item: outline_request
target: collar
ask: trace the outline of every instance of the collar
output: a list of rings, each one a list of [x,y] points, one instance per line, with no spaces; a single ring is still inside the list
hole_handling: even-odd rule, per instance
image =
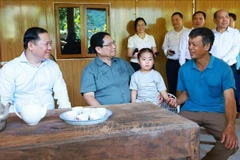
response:
[[[25,63],[30,65],[33,66],[31,63],[30,64],[26,56],[26,52],[24,51],[23,51],[19,58],[20,63]],[[46,64],[48,60],[45,60],[44,62],[43,60],[40,66],[45,65]]]
[[[181,29],[179,32],[175,31],[174,27],[173,30],[173,31],[178,34],[185,30],[186,29],[183,25]]]
[[[95,61],[98,66],[103,66],[101,65],[107,64],[101,60],[97,55],[95,58]],[[114,63],[112,62],[117,62],[117,58],[115,57],[114,56],[111,60],[112,64]]]
[[[19,58],[21,64],[22,63],[29,63],[26,57],[26,55],[25,51],[23,51]]]
[[[230,32],[231,28],[231,27],[228,26],[227,29],[222,33],[229,32]],[[215,33],[221,33],[217,31],[216,28],[212,31]]]
[[[205,69],[204,70],[208,69],[212,69],[213,68],[213,64],[215,59],[216,58],[209,53],[210,55],[210,59],[209,63]],[[192,67],[197,70],[198,70],[196,63],[195,59],[194,61],[193,59],[193,63]]]

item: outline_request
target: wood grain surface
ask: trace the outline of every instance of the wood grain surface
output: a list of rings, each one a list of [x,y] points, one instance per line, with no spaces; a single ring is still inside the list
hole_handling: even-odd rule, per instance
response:
[[[6,159],[22,159],[27,160],[34,159],[57,159],[62,159],[66,160],[71,159],[82,159],[86,160],[97,159],[102,160],[109,159],[127,159],[131,160],[148,159],[152,160],[157,159],[163,160],[184,158],[189,157],[193,160],[199,159],[199,125],[182,117],[150,103],[135,103],[133,104],[112,105],[104,106],[112,111],[113,115],[105,122],[100,124],[87,126],[73,126],[66,123],[59,118],[59,115],[70,109],[58,109],[48,111],[46,117],[40,121],[40,123],[34,126],[29,126],[14,114],[10,114],[7,126],[4,131],[0,132],[0,155]]]

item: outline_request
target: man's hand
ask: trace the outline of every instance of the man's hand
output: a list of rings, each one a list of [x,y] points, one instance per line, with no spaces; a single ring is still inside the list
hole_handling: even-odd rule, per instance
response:
[[[166,102],[169,106],[174,107],[176,108],[178,105],[177,99],[173,98],[168,98],[166,101]]]
[[[173,56],[175,53],[176,52],[170,49],[167,51],[167,53],[168,55]]]
[[[225,129],[222,135],[222,138],[221,143],[224,143],[225,141],[225,147],[231,150],[238,147],[238,138],[237,138],[234,126],[230,125],[228,125]]]

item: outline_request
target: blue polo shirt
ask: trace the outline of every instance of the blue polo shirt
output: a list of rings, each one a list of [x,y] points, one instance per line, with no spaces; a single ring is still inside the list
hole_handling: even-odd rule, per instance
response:
[[[188,98],[184,105],[182,106],[181,111],[194,111],[226,113],[225,112],[224,90],[232,88],[235,89],[235,83],[233,74],[232,70],[228,65],[228,64],[221,60],[211,55],[210,57],[210,61],[208,65],[205,70],[199,71],[197,67],[194,59],[192,59],[181,67],[180,66],[178,77],[178,85],[177,89],[180,91],[188,91]]]
[[[130,103],[130,92],[129,85],[131,76],[134,72],[134,69],[130,66],[128,62],[123,59],[119,58],[116,57],[112,58],[112,65],[110,66],[105,63],[97,56],[96,57],[96,58],[87,65],[84,69],[82,73],[81,84],[80,90],[81,94],[88,92],[95,92],[95,97],[99,102],[102,105],[111,104],[115,104]]]

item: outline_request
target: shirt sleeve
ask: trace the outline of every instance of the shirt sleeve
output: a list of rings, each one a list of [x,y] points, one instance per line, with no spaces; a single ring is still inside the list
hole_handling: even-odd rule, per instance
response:
[[[153,36],[150,36],[151,43],[151,47],[156,47],[156,45],[155,40]]]
[[[165,82],[164,81],[160,73],[157,72],[157,81],[156,79],[157,83],[157,87],[159,92],[166,90]]]
[[[183,65],[186,61],[186,54],[189,54],[187,53],[188,51],[188,37],[187,32],[184,32],[181,37],[180,39],[179,46],[180,55],[179,60],[180,65]]]
[[[231,68],[227,66],[226,65],[225,69],[222,68],[223,73],[222,80],[222,87],[223,91],[228,89],[233,88],[235,90],[236,90],[234,76]]]
[[[11,67],[8,63],[4,65],[4,67],[0,69],[0,90],[1,96],[0,98],[2,103],[5,105],[8,103],[14,104],[13,103],[14,97],[13,97],[15,90],[15,81],[14,77],[15,73],[13,72],[15,72],[14,68]]]
[[[129,37],[128,42],[127,48],[134,48],[134,41],[133,37]]]
[[[88,92],[95,92],[96,90],[96,86],[94,73],[92,71],[88,66],[86,66],[83,71],[82,73],[81,82],[80,93],[82,94]]]
[[[134,73],[131,77],[130,85],[130,89],[133,90],[138,90],[138,88],[136,78],[137,75],[135,74]]]
[[[55,79],[53,88],[54,94],[54,98],[57,99],[57,103],[60,109],[61,108],[71,108],[71,103],[70,103],[67,89],[66,84],[63,78],[62,73],[59,68],[57,64],[55,71],[56,75],[56,79]]]
[[[233,37],[230,38],[234,39],[233,42],[232,46],[228,53],[222,58],[225,62],[229,63],[230,61],[230,63],[236,61],[236,58],[239,53],[240,49],[240,34],[238,30],[236,29],[234,29],[234,32]]]
[[[165,55],[167,56],[167,50],[169,49],[168,45],[169,47],[168,40],[168,34],[167,32],[164,38],[164,41],[162,47],[163,50]]]

